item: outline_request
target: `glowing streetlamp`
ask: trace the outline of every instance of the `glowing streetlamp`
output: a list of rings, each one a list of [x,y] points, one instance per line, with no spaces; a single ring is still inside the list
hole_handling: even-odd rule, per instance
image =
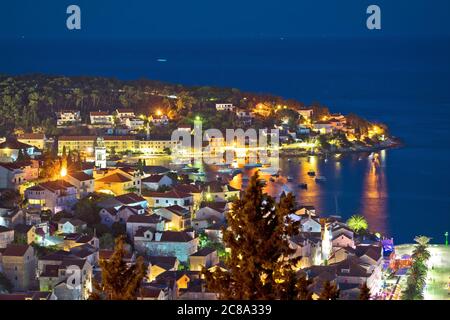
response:
[[[162,112],[159,108],[156,112],[157,117],[158,116],[161,116],[162,114]]]
[[[61,170],[60,175],[61,177],[65,177],[67,174],[67,169],[66,167],[62,167]]]

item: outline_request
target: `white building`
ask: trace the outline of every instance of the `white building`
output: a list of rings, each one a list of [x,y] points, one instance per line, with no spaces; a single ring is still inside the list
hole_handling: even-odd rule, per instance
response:
[[[77,124],[81,122],[81,118],[80,111],[72,110],[63,110],[59,112],[57,112],[57,125],[58,127],[63,126],[68,126]]]
[[[234,106],[233,104],[229,103],[219,103],[215,105],[217,111],[233,111],[235,107]]]
[[[139,130],[144,128],[144,120],[139,118],[126,118],[125,121],[125,125],[131,130]]]
[[[90,123],[93,125],[113,125],[114,123],[114,116],[110,114],[109,113],[109,112],[102,111],[98,111],[96,112],[90,112]]]
[[[71,211],[72,207],[77,201],[77,188],[68,182],[61,180],[49,181],[29,188],[25,190],[25,197],[28,201],[29,207],[44,210],[48,209],[55,213],[64,210]]]
[[[312,118],[313,113],[313,109],[312,108],[309,108],[305,109],[300,109],[296,111],[305,119],[307,119],[307,120]]]

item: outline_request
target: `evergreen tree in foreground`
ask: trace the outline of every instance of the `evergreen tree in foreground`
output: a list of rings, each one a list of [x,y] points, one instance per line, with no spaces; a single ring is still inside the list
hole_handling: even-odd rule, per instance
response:
[[[370,293],[370,289],[368,287],[366,282],[360,287],[359,300],[370,300],[371,296]]]
[[[145,265],[142,257],[139,257],[134,265],[128,266],[124,259],[126,253],[124,247],[124,237],[122,236],[116,239],[114,252],[109,260],[100,261],[100,265],[102,272],[102,278],[101,285],[94,280],[94,289],[90,297],[91,300],[136,300],[140,286],[145,274]]]
[[[251,179],[249,185],[242,198],[234,201],[232,208],[227,216],[228,228],[223,229],[223,240],[226,248],[231,250],[226,262],[227,272],[218,268],[214,271],[203,270],[208,289],[219,294],[219,299],[297,299],[309,296],[303,292],[308,289],[300,287],[308,282],[298,282],[294,267],[299,259],[288,259],[295,251],[289,247],[289,237],[296,235],[299,231],[299,224],[290,220],[288,216],[294,209],[294,198],[291,194],[283,195],[278,203],[271,197],[264,192],[257,173]]]

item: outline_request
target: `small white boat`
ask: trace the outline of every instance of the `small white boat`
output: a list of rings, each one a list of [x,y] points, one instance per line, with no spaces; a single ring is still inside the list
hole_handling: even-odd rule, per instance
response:
[[[322,176],[317,176],[316,178],[315,176],[315,181],[318,182],[323,182],[327,181],[326,177]]]
[[[167,59],[163,58],[159,58],[158,57],[157,62],[167,62]]]
[[[294,180],[293,179],[293,177],[291,176],[287,176],[287,180],[290,181]]]

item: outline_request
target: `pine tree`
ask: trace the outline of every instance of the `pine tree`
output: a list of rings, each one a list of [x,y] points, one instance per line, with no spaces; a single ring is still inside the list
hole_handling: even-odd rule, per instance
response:
[[[288,214],[293,213],[294,203],[294,198],[291,194],[281,197],[279,203],[264,192],[257,173],[251,179],[249,185],[242,198],[234,200],[232,208],[227,216],[228,228],[223,228],[223,240],[226,248],[231,251],[225,263],[228,271],[217,269],[213,272],[203,269],[208,289],[217,293],[221,299],[296,299],[298,295],[298,288],[295,275],[293,271],[298,259],[287,258],[295,252],[289,245],[288,238],[297,234],[299,230],[299,224],[288,219]]]
[[[336,284],[331,284],[331,282],[327,280],[324,284],[324,287],[321,293],[320,292],[319,300],[337,300],[339,297],[340,291],[337,287]]]
[[[368,287],[366,282],[360,287],[359,300],[370,300],[371,296],[370,293],[370,289]]]
[[[139,257],[134,265],[128,266],[124,259],[125,254],[124,243],[124,237],[122,236],[116,239],[114,252],[109,260],[100,261],[100,265],[102,272],[102,280],[101,285],[94,280],[94,290],[89,298],[92,300],[134,300],[137,298],[139,289],[142,281],[145,275],[145,265],[142,257]]]

